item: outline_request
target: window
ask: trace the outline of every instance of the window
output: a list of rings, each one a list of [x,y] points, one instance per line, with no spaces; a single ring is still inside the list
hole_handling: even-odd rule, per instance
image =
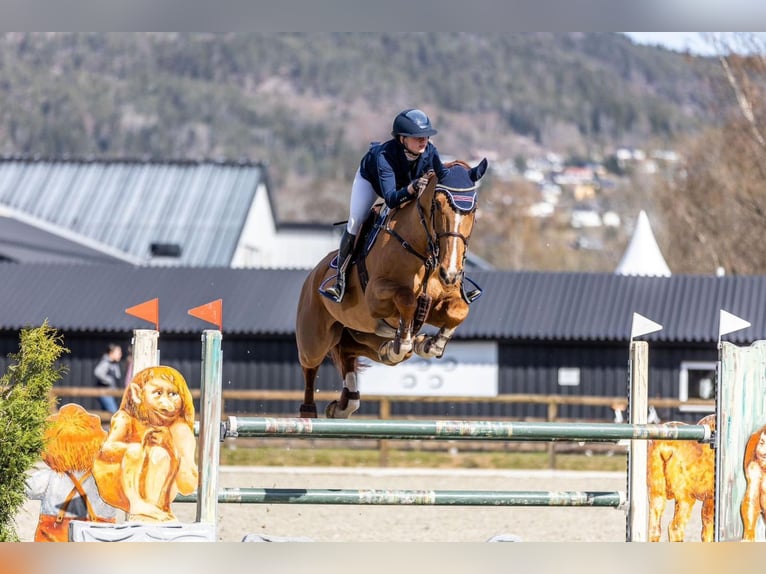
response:
[[[701,399],[706,400],[713,400],[715,396],[716,362],[681,362],[679,381],[679,400],[684,401]],[[715,408],[714,405],[707,406],[697,405],[689,405],[679,407],[680,410],[686,412],[714,412]]]
[[[562,367],[558,369],[558,382],[559,386],[580,386],[580,369],[575,367],[575,368]]]

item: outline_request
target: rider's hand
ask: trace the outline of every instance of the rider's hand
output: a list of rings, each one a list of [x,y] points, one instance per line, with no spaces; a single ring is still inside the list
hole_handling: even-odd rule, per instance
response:
[[[412,195],[418,195],[428,184],[430,178],[428,173],[417,179],[412,181],[408,187],[408,192]]]

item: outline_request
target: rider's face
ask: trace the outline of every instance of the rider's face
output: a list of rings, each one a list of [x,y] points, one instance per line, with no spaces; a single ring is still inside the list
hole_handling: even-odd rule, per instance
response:
[[[422,137],[402,136],[402,143],[406,149],[412,153],[418,154],[422,154],[425,150],[427,146],[429,139],[428,137]]]

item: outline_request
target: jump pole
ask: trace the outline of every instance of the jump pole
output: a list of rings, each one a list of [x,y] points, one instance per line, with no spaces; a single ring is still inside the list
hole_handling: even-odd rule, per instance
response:
[[[629,423],[636,425],[646,425],[648,421],[648,343],[644,341],[634,341],[636,337],[660,331],[664,326],[634,312],[632,318],[630,338],[628,399]],[[631,440],[629,444],[628,457],[627,489],[628,509],[626,520],[626,540],[630,542],[648,542],[648,520],[647,461],[648,445],[645,440]]]
[[[630,542],[648,542],[648,536],[647,456],[648,445],[645,440],[630,440],[628,455],[627,495],[628,501],[626,540]],[[648,344],[644,341],[631,341],[629,367],[629,421],[633,424],[647,424],[648,414]]]
[[[216,330],[205,330],[202,335],[202,363],[200,403],[200,423],[198,457],[199,480],[196,521],[214,525],[217,531],[218,471],[220,453],[222,396],[222,375],[221,371],[222,357],[221,343],[222,337],[221,332]]]
[[[223,439],[221,422],[222,402],[222,321],[223,309],[222,300],[219,299],[188,310],[188,314],[202,320],[217,326],[218,330],[205,330],[202,334],[202,348],[199,439],[198,454],[198,466],[199,478],[196,521],[212,525],[217,533],[218,473],[220,450],[220,443]]]

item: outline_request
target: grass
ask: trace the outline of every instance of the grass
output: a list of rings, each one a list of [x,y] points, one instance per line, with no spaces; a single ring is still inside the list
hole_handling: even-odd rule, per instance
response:
[[[308,447],[251,445],[242,447],[228,443],[221,448],[221,464],[226,465],[253,466],[380,467],[380,450],[370,448]],[[453,448],[448,450],[392,449],[388,452],[387,467],[455,469],[550,469],[550,460],[547,451],[498,451],[460,450]],[[627,459],[624,451],[610,451],[606,449],[597,453],[587,454],[583,452],[555,453],[555,468],[559,470],[602,471],[627,472]]]

